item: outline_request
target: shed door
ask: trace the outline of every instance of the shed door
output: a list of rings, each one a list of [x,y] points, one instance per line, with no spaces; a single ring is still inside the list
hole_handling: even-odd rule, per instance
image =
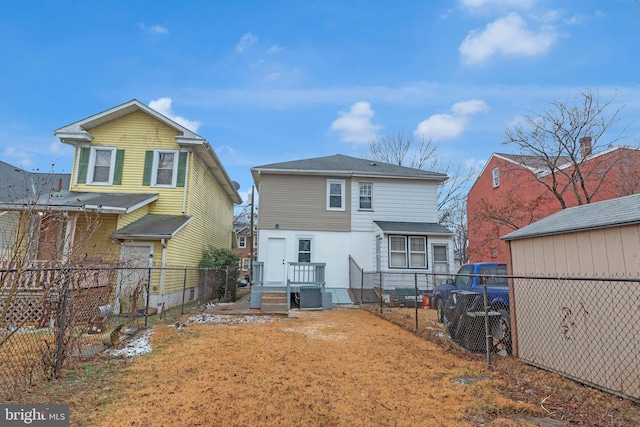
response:
[[[281,284],[285,282],[285,238],[268,238],[267,251],[266,281]]]

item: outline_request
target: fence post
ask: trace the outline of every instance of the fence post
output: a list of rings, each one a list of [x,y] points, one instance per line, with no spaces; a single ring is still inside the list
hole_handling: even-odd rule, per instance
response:
[[[227,301],[227,299],[229,296],[229,272],[229,266],[226,266],[225,269],[225,289],[224,300]]]
[[[152,274],[152,269],[150,266],[148,269],[148,276],[146,293],[147,295],[146,305],[145,312],[145,326],[144,324],[145,330],[148,326],[148,311],[150,300],[150,291],[151,287],[150,286]]]
[[[488,310],[488,296],[487,285],[486,280],[484,280],[483,287],[484,309],[485,335],[486,356],[487,364],[487,369],[492,369],[491,363],[492,337],[490,333],[489,319]]]
[[[379,273],[379,278],[380,300],[380,312],[382,315],[383,307],[383,295],[382,293],[383,289],[382,282],[383,278],[381,270]]]
[[[185,301],[184,303],[186,291],[186,281],[187,271],[186,266],[184,270],[183,285],[183,293],[182,297],[181,314],[184,314],[184,307]],[[206,274],[205,276],[205,283],[206,281]]]
[[[415,319],[415,325],[416,329],[415,333],[417,336],[419,332],[418,311],[418,286],[417,273],[414,273],[414,293]]]
[[[66,319],[66,312],[68,300],[68,286],[67,282],[68,278],[67,274],[63,274],[63,285],[64,289],[61,312],[60,315],[58,336],[57,345],[55,365],[54,369],[53,378],[57,377],[59,373],[62,361],[62,357],[64,342],[64,335]]]
[[[360,305],[361,307],[363,303],[363,299],[364,275],[364,270],[361,270],[361,277],[360,296]]]

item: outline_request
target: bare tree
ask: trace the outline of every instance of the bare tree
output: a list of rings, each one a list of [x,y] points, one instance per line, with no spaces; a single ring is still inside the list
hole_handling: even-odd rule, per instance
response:
[[[468,232],[466,210],[466,196],[468,189],[468,185],[474,177],[474,171],[466,169],[462,164],[451,162],[444,162],[438,158],[437,148],[433,143],[432,138],[423,137],[417,140],[410,135],[406,136],[402,130],[396,133],[374,139],[361,154],[363,158],[446,174],[449,178],[438,186],[438,211],[439,223],[445,225],[454,233],[453,240],[455,258],[461,262],[467,262]]]
[[[417,141],[411,136],[405,136],[403,129],[396,133],[378,137],[370,142],[367,149],[361,154],[364,158],[418,169],[422,169],[426,165],[428,161],[432,161],[435,157],[436,148],[430,138],[423,138]]]
[[[453,203],[466,197],[467,186],[474,176],[474,172],[464,168],[462,164],[456,164],[452,162],[442,162],[437,156],[437,148],[433,143],[432,138],[423,137],[416,141],[412,135],[408,136],[401,130],[394,134],[378,137],[370,142],[366,150],[361,153],[362,158],[419,169],[423,169],[446,174],[449,178],[438,187],[438,205],[440,222],[443,222],[451,214],[450,209],[458,205]]]
[[[0,395],[23,384],[31,385],[40,378],[51,378],[57,374],[65,359],[74,352],[80,352],[83,338],[89,329],[88,321],[109,298],[114,269],[104,268],[105,262],[95,256],[104,255],[103,249],[94,247],[91,238],[100,232],[101,219],[99,214],[83,212],[68,214],[56,209],[59,186],[52,174],[39,174],[34,178],[26,175],[22,185],[3,186],[1,202],[4,208],[0,220],[0,343],[5,363],[0,364]],[[15,174],[20,175],[23,171],[16,169]],[[37,335],[32,334],[35,329],[40,329]]]
[[[455,259],[462,264],[466,263],[468,260],[468,228],[466,210],[466,201],[464,198],[460,198],[453,201],[449,204],[448,215],[443,219],[442,223],[454,233],[453,238],[453,246]]]
[[[530,170],[532,179],[543,185],[558,201],[562,209],[572,205],[574,201],[579,205],[590,203],[601,188],[608,175],[617,165],[619,157],[611,156],[593,156],[592,153],[603,147],[610,147],[630,137],[627,125],[616,131],[624,106],[613,105],[614,97],[604,101],[600,99],[598,90],[589,88],[582,91],[572,99],[558,100],[551,101],[550,106],[538,113],[528,110],[523,122],[505,130],[505,139],[502,144],[517,146],[521,155],[536,156],[539,160],[539,167]]]

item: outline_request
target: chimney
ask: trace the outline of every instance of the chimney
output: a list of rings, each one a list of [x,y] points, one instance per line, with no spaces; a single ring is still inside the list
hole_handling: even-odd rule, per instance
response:
[[[580,145],[581,157],[584,158],[592,154],[592,137],[588,136],[587,136],[580,138],[579,143],[580,141]]]

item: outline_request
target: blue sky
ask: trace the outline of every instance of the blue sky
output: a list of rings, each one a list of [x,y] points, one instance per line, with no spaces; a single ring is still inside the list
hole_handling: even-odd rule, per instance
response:
[[[432,138],[442,159],[480,168],[493,152],[514,152],[514,148],[502,145],[504,130],[530,109],[541,112],[553,99],[567,99],[586,87],[598,88],[603,99],[617,94],[613,105],[625,105],[621,118],[636,133],[640,124],[640,2],[633,0],[545,0],[301,1],[297,0],[241,1],[21,1],[0,2],[0,50],[4,55],[0,71],[0,160],[30,170],[70,172],[73,151],[53,137],[53,130],[135,98],[197,132],[211,143],[232,179],[240,182],[243,196],[251,189],[250,167],[269,163],[336,154],[359,156],[372,138],[398,132]],[[637,136],[628,142],[638,144]]]

